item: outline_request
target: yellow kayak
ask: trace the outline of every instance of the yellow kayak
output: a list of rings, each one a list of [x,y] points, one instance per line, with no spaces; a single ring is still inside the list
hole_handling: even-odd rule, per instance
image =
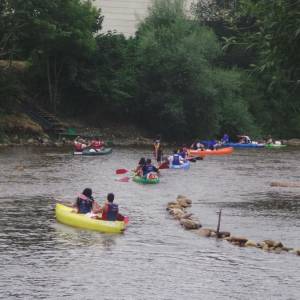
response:
[[[73,209],[64,205],[57,203],[55,209],[56,218],[58,222],[75,227],[97,231],[105,233],[122,233],[126,229],[127,219],[124,221],[110,221],[95,219],[89,217],[83,214],[79,214],[72,211]]]

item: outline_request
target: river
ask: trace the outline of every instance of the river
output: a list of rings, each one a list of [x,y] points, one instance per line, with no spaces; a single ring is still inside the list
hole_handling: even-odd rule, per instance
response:
[[[116,148],[111,155],[100,157],[81,157],[70,155],[70,149],[17,147],[0,149],[0,299],[251,299],[300,299],[300,258],[293,254],[287,253],[280,254],[268,253],[258,249],[236,247],[222,240],[204,238],[184,229],[168,215],[165,209],[167,202],[175,200],[178,194],[187,195],[194,203],[189,210],[199,217],[204,227],[217,227],[217,210],[223,209],[221,229],[259,241],[267,239],[281,240],[288,247],[300,247],[300,189],[271,187],[270,181],[300,181],[300,149],[263,149],[237,150],[230,156],[208,157],[191,165],[190,170],[162,170],[161,184],[145,186],[132,182],[117,182],[115,172],[119,168],[133,168],[141,156],[151,156],[150,150],[144,149]],[[130,224],[123,235],[109,235],[72,228],[55,222],[54,211],[56,200],[73,201],[77,193],[86,187],[91,187],[97,200],[103,200],[108,192],[114,192],[121,211],[130,217]]]

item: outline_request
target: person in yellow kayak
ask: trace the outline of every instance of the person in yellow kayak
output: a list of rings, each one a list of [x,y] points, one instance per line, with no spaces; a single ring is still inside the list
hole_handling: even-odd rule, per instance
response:
[[[118,204],[114,203],[114,199],[115,197],[113,193],[109,193],[107,196],[107,199],[102,209],[102,215],[101,219],[104,220],[110,221],[114,221],[119,220],[117,221],[122,221],[124,220],[124,216],[120,214],[119,215],[119,211]]]
[[[86,214],[91,213],[96,214],[101,211],[101,209],[97,202],[94,199],[92,195],[92,189],[88,188],[85,188],[82,193],[83,194],[79,194],[74,205],[73,205],[77,213],[84,214]]]

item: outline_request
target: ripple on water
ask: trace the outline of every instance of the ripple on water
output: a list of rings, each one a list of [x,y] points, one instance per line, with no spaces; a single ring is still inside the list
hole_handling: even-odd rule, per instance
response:
[[[215,227],[217,222],[216,210],[223,208],[221,228],[258,240],[273,238],[281,240],[289,246],[299,246],[299,191],[291,189],[273,189],[269,182],[284,178],[291,180],[299,178],[300,170],[299,162],[300,154],[296,151],[237,151],[230,157],[209,157],[192,165],[188,172],[176,172],[162,171],[161,185],[153,186],[142,186],[132,182],[124,183],[116,182],[114,171],[119,168],[131,169],[141,156],[152,156],[149,150],[116,149],[111,156],[92,158],[75,157],[61,149],[19,149],[11,151],[0,151],[0,174],[1,203],[0,218],[0,293],[4,299],[98,299],[200,299],[242,299],[261,299],[262,295],[268,299],[298,299],[300,280],[298,274],[299,260],[296,256],[287,254],[278,255],[263,252],[256,249],[235,247],[224,241],[202,238],[190,232],[184,231],[178,223],[169,217],[165,210],[166,203],[175,199],[178,194],[185,194],[193,200],[192,212],[198,216],[205,227]],[[130,216],[130,226],[124,235],[108,235],[76,229],[56,223],[54,216],[54,198],[70,200],[87,185],[93,188],[97,200],[103,201],[107,192],[114,191],[122,210]],[[24,166],[24,170],[15,170],[18,165]]]

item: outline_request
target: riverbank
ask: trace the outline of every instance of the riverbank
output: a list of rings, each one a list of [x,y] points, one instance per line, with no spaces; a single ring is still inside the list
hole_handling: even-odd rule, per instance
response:
[[[65,126],[69,129],[65,133],[57,134],[52,134],[43,130],[41,126],[32,120],[28,115],[19,113],[21,114],[3,115],[1,116],[0,125],[0,147],[15,146],[57,146],[57,147],[69,145],[73,145],[73,141],[76,136],[80,136],[88,139],[93,137],[98,136],[105,141],[108,146],[151,146],[153,143],[153,138],[150,138],[148,133],[141,130],[132,125],[124,124],[116,124],[110,123],[103,127],[87,127],[86,124],[71,120],[64,121]]]
[[[139,147],[148,146],[152,146],[154,137],[150,133],[140,129],[133,125],[116,123],[106,122],[105,126],[99,127],[89,127],[81,121],[75,120],[64,120],[64,126],[70,130],[60,134],[53,134],[45,132],[41,126],[24,113],[16,113],[18,114],[4,115],[0,115],[0,147],[13,146],[24,146],[28,145],[41,146],[59,146],[73,145],[73,141],[77,135],[88,139],[93,137],[98,136],[106,142],[108,146],[120,146],[129,147],[134,146]],[[300,138],[295,138],[291,139],[282,139],[283,144],[295,147],[300,147]],[[176,144],[176,142],[172,143],[163,143],[164,146]]]

